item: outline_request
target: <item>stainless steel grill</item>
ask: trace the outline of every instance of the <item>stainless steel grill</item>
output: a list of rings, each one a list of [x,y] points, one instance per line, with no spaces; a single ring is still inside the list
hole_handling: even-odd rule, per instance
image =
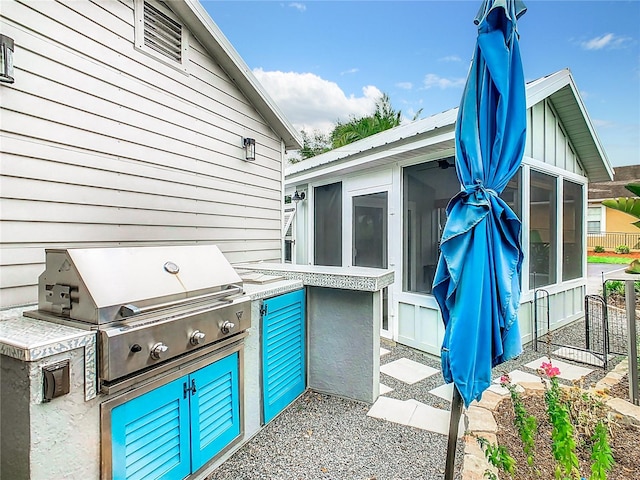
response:
[[[215,245],[191,246],[74,249],[46,250],[46,268],[39,278],[38,310],[29,313],[33,317],[98,331],[98,376],[103,390],[113,383],[164,364],[177,365],[180,358],[192,359],[197,350],[210,352],[218,344],[229,344],[228,340],[249,328],[251,322],[249,297],[243,294],[242,280]]]

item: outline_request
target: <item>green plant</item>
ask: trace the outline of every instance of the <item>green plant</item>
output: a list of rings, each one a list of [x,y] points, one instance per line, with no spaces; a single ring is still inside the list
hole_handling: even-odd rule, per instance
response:
[[[605,282],[605,289],[607,295],[616,294],[621,296],[625,296],[625,281],[613,280]],[[634,281],[634,289],[636,293],[640,293],[640,281]]]
[[[598,245],[594,247],[593,251],[596,253],[603,253],[605,252],[605,248],[603,246],[599,245]]]
[[[625,289],[625,282],[617,280],[612,281],[606,281],[605,286],[606,294],[609,295],[613,294],[624,295]]]
[[[618,199],[608,200],[603,201],[602,204],[608,207],[628,214],[640,219],[640,198],[619,197]],[[637,197],[640,197],[640,183],[632,183],[625,185],[625,188]],[[640,221],[638,221],[633,224],[640,228]]]
[[[510,456],[506,448],[506,447],[490,443],[485,437],[476,437],[478,443],[489,463],[495,467],[503,471],[511,477],[515,474],[516,462],[514,458]],[[497,475],[489,470],[486,470],[483,475],[491,480],[497,480]]]
[[[591,468],[591,475],[588,480],[607,480],[607,473],[612,467],[615,462],[614,461],[608,438],[608,430],[603,421],[597,424],[592,440],[593,444],[591,458],[593,462]]]
[[[561,389],[557,377],[560,372],[557,367],[553,367],[551,363],[543,362],[541,368],[549,379],[550,387],[547,387],[545,393],[545,400],[547,407],[547,411],[552,428],[552,453],[557,463],[555,473],[556,480],[563,480],[580,479],[578,467],[578,459],[576,453],[576,444],[573,435],[573,426],[571,422],[568,409],[561,400]]]
[[[628,246],[626,245],[618,245],[614,250],[616,254],[629,254],[630,252],[630,250]]]
[[[537,419],[532,415],[528,415],[521,397],[516,388],[516,386],[511,383],[508,375],[503,375],[500,380],[502,386],[508,389],[510,394],[514,411],[514,424],[520,436],[523,446],[523,450],[526,456],[528,465],[533,468],[535,447],[535,437],[537,430]]]

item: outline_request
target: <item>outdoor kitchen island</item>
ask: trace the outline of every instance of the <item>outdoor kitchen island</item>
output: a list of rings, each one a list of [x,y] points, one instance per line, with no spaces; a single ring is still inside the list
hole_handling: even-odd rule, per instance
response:
[[[1,477],[40,479],[63,478],[100,479],[121,477],[104,474],[104,451],[100,442],[105,442],[104,422],[101,418],[102,407],[127,392],[104,393],[97,377],[96,332],[22,316],[23,312],[36,309],[35,304],[1,311],[0,331],[2,463]],[[307,387],[322,392],[369,402],[375,401],[378,394],[379,348],[379,328],[381,312],[381,289],[393,281],[393,273],[385,270],[355,269],[262,264],[235,266],[244,281],[244,290],[251,300],[251,322],[238,353],[243,378],[240,388],[242,398],[240,435],[199,469],[193,471],[188,478],[203,479],[265,425],[262,376],[262,322],[265,303],[292,294],[301,295],[306,299],[305,330],[307,350],[305,354]],[[57,373],[56,367],[68,362],[69,392],[45,401],[44,377],[46,369]],[[263,282],[250,276],[250,272],[281,278]]]

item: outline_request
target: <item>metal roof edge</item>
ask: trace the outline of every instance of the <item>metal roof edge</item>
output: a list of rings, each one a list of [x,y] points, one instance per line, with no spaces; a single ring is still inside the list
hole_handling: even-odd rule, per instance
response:
[[[392,128],[363,139],[296,163],[285,169],[285,177],[292,177],[307,171],[317,169],[339,161],[365,153],[369,154],[383,148],[389,150],[398,142],[405,142],[411,138],[419,138],[425,135],[455,124],[458,108],[456,107],[407,124]]]
[[[335,162],[344,161],[349,158],[382,149],[391,149],[393,145],[410,137],[417,138],[437,129],[455,124],[458,109],[454,108],[405,125],[399,126],[353,143],[297,163],[285,168],[285,177],[289,180],[308,175],[307,171],[320,170]],[[577,107],[581,113],[599,158],[602,169],[598,168],[596,172],[587,170],[587,177],[596,181],[604,181],[613,179],[613,170],[586,110],[570,70],[566,68],[537,79],[526,84],[527,110],[567,86],[571,88]]]
[[[170,2],[171,7],[185,22],[188,27],[229,76],[238,86],[274,130],[284,141],[286,148],[291,149],[301,149],[303,141],[300,133],[296,130],[254,75],[250,69],[198,0],[183,0]]]

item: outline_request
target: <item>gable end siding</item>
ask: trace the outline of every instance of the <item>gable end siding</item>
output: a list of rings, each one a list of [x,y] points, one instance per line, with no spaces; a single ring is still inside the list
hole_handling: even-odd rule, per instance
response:
[[[573,147],[557,114],[550,101],[546,99],[529,108],[527,112],[527,140],[525,150],[525,155],[542,162],[579,175],[586,175],[582,167]]]
[[[186,74],[135,49],[134,0],[99,2],[69,0],[40,2],[2,1],[1,31],[15,40],[15,84],[0,86],[2,99],[0,194],[2,205],[0,248],[0,302],[4,306],[35,302],[37,277],[43,270],[44,248],[62,247],[216,243],[231,262],[281,260],[282,141],[194,36],[189,37]],[[255,163],[243,161],[242,137],[256,138],[257,156]]]

